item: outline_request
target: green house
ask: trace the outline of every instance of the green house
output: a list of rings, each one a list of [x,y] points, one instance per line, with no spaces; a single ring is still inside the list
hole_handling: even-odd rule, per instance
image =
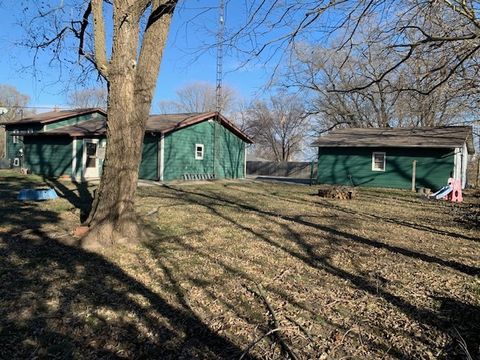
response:
[[[215,112],[165,115],[152,115],[147,121],[139,173],[139,178],[157,181],[238,178],[245,178],[245,154],[246,144],[253,142],[231,122],[222,115]],[[7,134],[7,155],[13,166],[28,168],[32,173],[55,177],[68,177],[75,181],[84,181],[99,178],[101,174],[106,143],[106,113],[99,109],[81,109],[49,112],[23,119],[13,123],[5,123]]]
[[[410,189],[412,186],[436,189],[446,185],[449,177],[460,179],[464,188],[467,181],[466,175],[468,156],[474,153],[472,133],[471,127],[454,127],[420,128],[355,128],[334,130],[327,135],[319,137],[312,145],[318,148],[318,168],[317,179],[318,183],[360,186],[382,187]]]

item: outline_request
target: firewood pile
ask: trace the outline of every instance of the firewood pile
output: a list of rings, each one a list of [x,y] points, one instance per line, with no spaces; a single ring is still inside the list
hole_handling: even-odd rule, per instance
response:
[[[349,200],[353,199],[356,195],[357,191],[353,188],[349,187],[330,187],[328,188],[320,188],[318,191],[318,196],[326,198],[336,199],[343,200]]]

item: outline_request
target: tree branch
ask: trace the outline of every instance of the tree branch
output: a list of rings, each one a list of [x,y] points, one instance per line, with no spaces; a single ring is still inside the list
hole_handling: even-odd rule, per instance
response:
[[[103,15],[103,0],[91,0],[90,4],[88,4],[92,7],[94,22],[94,37],[95,65],[98,70],[102,76],[106,79],[108,79],[108,63],[106,55],[106,43],[105,39],[106,37],[104,20]]]

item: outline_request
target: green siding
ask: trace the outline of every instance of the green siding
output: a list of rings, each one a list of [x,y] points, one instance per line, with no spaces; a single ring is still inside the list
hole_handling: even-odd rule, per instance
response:
[[[389,148],[319,148],[318,174],[317,178],[319,183],[348,185],[363,186],[401,188],[407,189],[411,188],[412,170],[413,159],[417,161],[416,170],[416,187],[425,187],[436,189],[446,185],[451,171],[453,171],[454,155],[453,149]],[[386,166],[385,171],[372,171],[372,152],[386,152]]]
[[[63,175],[71,176],[72,150],[72,139],[64,137],[25,137],[24,143],[25,147],[25,157],[26,167],[30,168],[33,173],[43,175],[57,177]]]
[[[183,179],[183,174],[213,174],[213,131],[213,122],[207,121],[182,129],[166,135],[164,139],[164,181]],[[204,144],[204,156],[203,160],[195,160],[195,144]]]
[[[95,120],[101,118],[105,118],[102,114],[98,113],[93,113],[89,114],[77,116],[48,124],[45,125],[45,131],[53,130],[56,129],[67,126],[75,125],[86,121]]]
[[[143,179],[152,180],[158,180],[158,143],[159,137],[148,134],[146,134],[144,138],[142,153],[142,159],[140,164],[139,173],[139,178]]]
[[[14,130],[21,131],[30,131],[37,132],[42,130],[43,126],[41,125],[12,125],[6,125],[6,158],[12,159],[18,156],[20,149],[24,149],[24,140],[22,136],[19,137],[19,141],[17,143],[13,143],[13,139],[12,135]]]
[[[216,154],[216,165],[217,172],[216,174],[218,178],[243,178],[245,169],[244,165],[245,147],[244,141],[222,126],[217,124],[217,137],[219,140],[218,150]]]
[[[231,178],[244,177],[244,142],[239,138],[228,130],[212,121],[204,121],[204,122],[176,131],[165,136],[164,149],[164,181],[183,179],[183,174],[215,174],[217,178]],[[195,160],[195,144],[204,144],[204,155],[203,160]],[[215,160],[215,165],[216,171],[214,171],[214,148],[215,126],[216,128],[217,148]]]

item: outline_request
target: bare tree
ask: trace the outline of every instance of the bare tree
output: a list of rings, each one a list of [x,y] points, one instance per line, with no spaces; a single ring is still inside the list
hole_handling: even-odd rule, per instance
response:
[[[162,113],[167,113],[176,112],[185,113],[208,112],[217,110],[216,101],[216,89],[214,85],[207,82],[198,81],[186,85],[176,90],[176,99],[171,101],[162,101],[158,104]],[[231,108],[236,97],[235,92],[232,88],[223,85],[220,108],[222,112],[228,112]]]
[[[172,19],[178,0],[118,0],[114,1],[93,0],[85,1],[50,3],[29,3],[25,8],[29,17],[29,40],[27,45],[35,49],[35,55],[40,51],[54,48],[51,63],[65,62],[65,58],[73,62],[72,55],[79,56],[75,61],[85,68],[90,64],[107,83],[108,93],[108,107],[107,145],[101,181],[95,195],[91,211],[86,223],[90,229],[84,240],[85,245],[101,244],[105,245],[126,242],[135,242],[143,237],[144,231],[134,210],[134,199],[136,191],[145,127],[149,114],[163,52]],[[72,52],[72,43],[77,40],[77,52]]]
[[[0,108],[4,108],[8,111],[0,116],[0,122],[8,122],[13,121],[21,117],[25,113],[25,108],[29,102],[29,96],[20,92],[13,86],[5,84],[0,84]],[[5,129],[2,125],[0,128],[0,158],[5,157],[6,135]]]
[[[429,94],[423,94],[403,88],[412,86],[424,76],[419,70],[426,66],[420,59],[386,75],[383,81],[374,83],[369,87],[347,91],[337,91],[337,89],[345,89],[362,83],[367,79],[372,79],[379,76],[398,60],[377,44],[367,47],[360,53],[349,54],[345,59],[345,51],[339,51],[303,44],[296,47],[294,56],[283,80],[284,86],[298,88],[306,95],[309,113],[314,114],[319,121],[316,130],[320,133],[338,127],[382,127],[405,126],[437,126],[462,121],[474,112],[476,92],[461,87],[457,77],[453,77]]]
[[[73,91],[68,95],[68,105],[75,109],[82,108],[98,108],[107,109],[107,95],[108,97],[107,89],[103,88],[89,88]]]
[[[246,54],[246,62],[258,59],[276,60],[278,70],[282,58],[298,45],[306,41],[310,42],[321,43],[334,49],[344,51],[340,64],[347,60],[351,55],[360,54],[367,48],[379,45],[383,50],[383,55],[395,61],[373,76],[357,77],[358,81],[336,91],[358,91],[387,80],[389,74],[419,61],[424,61],[425,66],[420,70],[422,75],[417,82],[405,86],[402,90],[411,90],[423,95],[430,94],[454,77],[466,88],[474,89],[478,87],[479,76],[478,55],[480,48],[480,20],[478,16],[479,0],[363,0],[286,1],[281,3],[275,0],[257,1],[245,8],[246,20],[242,26],[230,35],[229,42],[241,54]],[[358,39],[357,35],[366,25],[378,29],[378,33],[366,42]]]
[[[367,49],[367,52],[358,57],[351,55],[346,61],[342,61],[344,56],[342,52],[331,50],[316,46],[305,46],[296,48],[295,57],[287,71],[287,75],[283,81],[285,86],[294,86],[304,94],[308,105],[308,112],[320,119],[321,126],[316,128],[320,131],[325,131],[339,126],[348,127],[385,127],[390,126],[393,119],[394,108],[398,98],[398,93],[392,85],[391,81],[374,84],[366,89],[347,92],[337,92],[336,89],[348,87],[359,81],[359,77],[368,76],[372,77],[381,72],[387,66],[387,62],[376,53],[375,49]]]
[[[270,98],[269,101],[257,101],[252,104],[248,111],[248,117],[245,129],[251,135],[254,140],[257,154],[268,159],[276,161],[290,161],[301,151],[309,129],[309,121],[304,108],[303,103],[297,96],[289,94],[278,94]]]

